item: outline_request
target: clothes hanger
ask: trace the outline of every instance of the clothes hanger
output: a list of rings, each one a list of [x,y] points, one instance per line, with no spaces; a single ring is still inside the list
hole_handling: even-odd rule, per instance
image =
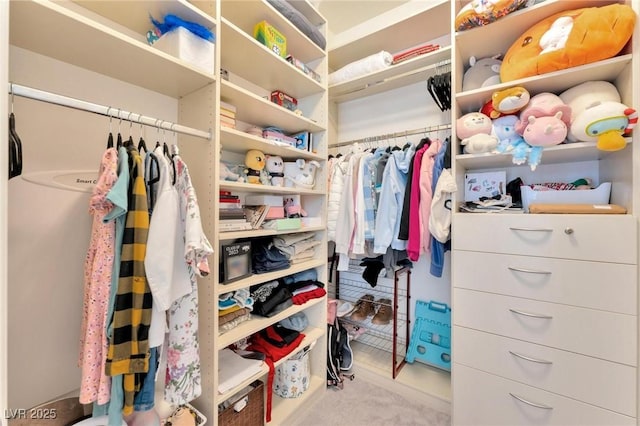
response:
[[[130,124],[129,131],[129,137],[127,141],[126,142],[126,147],[131,147],[135,148],[135,146],[132,135],[132,125],[133,123],[131,119],[132,112],[130,112],[127,117],[127,122],[128,120]]]
[[[110,114],[111,107],[109,105],[107,112],[108,117],[109,115],[109,131],[107,145],[107,149],[112,148],[113,148],[114,144],[113,136],[112,131],[112,117]]]
[[[138,144],[138,151],[140,151],[140,153],[143,149],[145,153],[148,154],[149,152],[147,148],[145,140],[143,138],[143,134],[142,136],[143,130],[143,126],[141,121],[140,123],[140,138]]]
[[[171,152],[170,154],[166,142],[164,145],[165,155],[168,155],[172,168],[173,175],[172,176],[172,185],[175,185],[177,177],[177,172],[174,160],[175,156],[179,155],[179,149],[177,143],[177,133],[173,129],[176,123],[172,123],[170,127],[174,134],[175,142],[171,148]]]
[[[150,204],[149,206],[150,212],[155,204],[155,191],[153,191],[153,186],[159,182],[161,172],[159,166],[158,159],[154,151],[149,152],[149,172],[145,174],[147,175],[146,184],[148,189],[147,192],[151,195],[149,196]],[[154,124],[157,130],[157,139],[156,148],[160,146],[159,127],[158,123],[163,121],[158,119]],[[150,176],[154,175],[153,171],[155,171],[155,177],[150,179]]]
[[[116,145],[118,149],[122,147],[123,146],[123,142],[121,132],[121,126],[122,120],[121,113],[121,109],[118,109],[119,124],[118,125],[117,143]]]
[[[23,162],[22,155],[22,143],[17,133],[15,126],[15,117],[13,108],[14,104],[14,97],[13,86],[11,83],[11,112],[9,116],[9,179],[18,176],[22,173],[22,166]]]

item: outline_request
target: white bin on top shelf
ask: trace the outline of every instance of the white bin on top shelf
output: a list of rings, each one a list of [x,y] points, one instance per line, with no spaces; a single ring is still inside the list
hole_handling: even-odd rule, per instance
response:
[[[529,211],[529,205],[534,203],[557,204],[608,204],[610,198],[611,186],[611,182],[606,182],[593,189],[589,190],[534,190],[528,186],[521,186],[521,193],[523,209],[527,214]]]

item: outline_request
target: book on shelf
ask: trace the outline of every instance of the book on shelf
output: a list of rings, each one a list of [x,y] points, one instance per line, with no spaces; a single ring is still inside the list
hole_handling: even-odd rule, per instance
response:
[[[251,223],[245,218],[238,218],[226,219],[220,218],[219,222],[217,223],[222,224],[226,224],[245,223]]]
[[[231,219],[239,219],[246,220],[247,218],[246,214],[243,209],[240,209],[240,211],[233,210],[227,209],[229,210],[220,210],[219,217],[220,220]],[[234,212],[232,213],[226,213],[228,212]]]
[[[245,206],[244,210],[246,214],[247,220],[251,224],[253,229],[259,229],[264,221],[266,217],[269,210],[269,206],[263,205],[258,206]]]
[[[241,223],[225,223],[219,224],[218,229],[219,232],[229,232],[238,231],[250,230],[254,229],[252,228],[250,223],[246,221],[245,221]]]
[[[224,116],[220,116],[220,121],[221,125],[224,125],[231,128],[235,128],[236,124],[236,120],[232,118],[229,118]]]
[[[221,100],[220,103],[220,107],[221,111],[227,111],[234,114],[237,112],[237,107],[234,105],[227,102]]]

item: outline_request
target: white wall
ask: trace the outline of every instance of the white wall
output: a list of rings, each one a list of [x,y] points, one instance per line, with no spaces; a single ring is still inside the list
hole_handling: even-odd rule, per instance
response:
[[[27,408],[77,390],[80,380],[80,371],[77,365],[79,334],[82,314],[83,266],[90,238],[91,218],[88,213],[89,194],[37,185],[15,177],[9,183],[8,264],[8,362],[9,408]],[[106,145],[109,121],[106,117],[16,97],[14,105],[18,132],[23,143],[24,175],[49,170],[97,170]],[[15,83],[122,109],[173,122],[177,120],[177,100],[17,48],[10,48],[10,80]],[[157,138],[156,129],[143,129],[148,146]],[[124,136],[129,137],[130,125],[123,121],[121,129]],[[132,131],[135,141],[139,139],[140,125],[133,125]],[[118,120],[113,121],[113,131],[118,132]]]
[[[428,93],[426,81],[385,93],[338,104],[337,141],[345,141],[421,128],[450,123],[450,111],[441,112]],[[414,264],[411,276],[411,295],[413,302],[411,307],[410,320],[414,322],[415,300],[429,301],[433,300],[450,305],[450,252],[446,253],[443,277],[439,278],[430,275],[430,255],[424,255]],[[420,134],[412,136],[398,138],[396,142],[401,146],[408,140],[416,144],[426,135]],[[432,138],[443,138],[450,135],[450,131],[425,134]],[[337,153],[335,148],[329,152]],[[388,142],[379,142],[386,146]],[[388,141],[393,145],[394,141]],[[346,147],[339,150],[349,149]]]

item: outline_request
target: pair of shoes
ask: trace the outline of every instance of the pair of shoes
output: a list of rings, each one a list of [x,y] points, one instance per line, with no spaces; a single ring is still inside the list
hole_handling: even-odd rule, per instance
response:
[[[384,325],[389,324],[393,316],[393,309],[391,305],[391,300],[386,298],[380,298],[376,303],[378,307],[377,311],[371,322],[377,325]]]
[[[355,310],[353,312],[350,316],[351,319],[355,321],[364,321],[370,316],[375,315],[374,300],[374,296],[369,294],[364,294],[358,301],[355,306]]]
[[[393,315],[393,310],[391,306],[391,300],[387,298],[382,298],[375,302],[374,301],[374,295],[366,294],[361,297],[356,304],[355,311],[351,314],[350,318],[355,321],[363,321],[368,317],[373,316],[372,323],[378,325],[385,325],[389,323]]]

